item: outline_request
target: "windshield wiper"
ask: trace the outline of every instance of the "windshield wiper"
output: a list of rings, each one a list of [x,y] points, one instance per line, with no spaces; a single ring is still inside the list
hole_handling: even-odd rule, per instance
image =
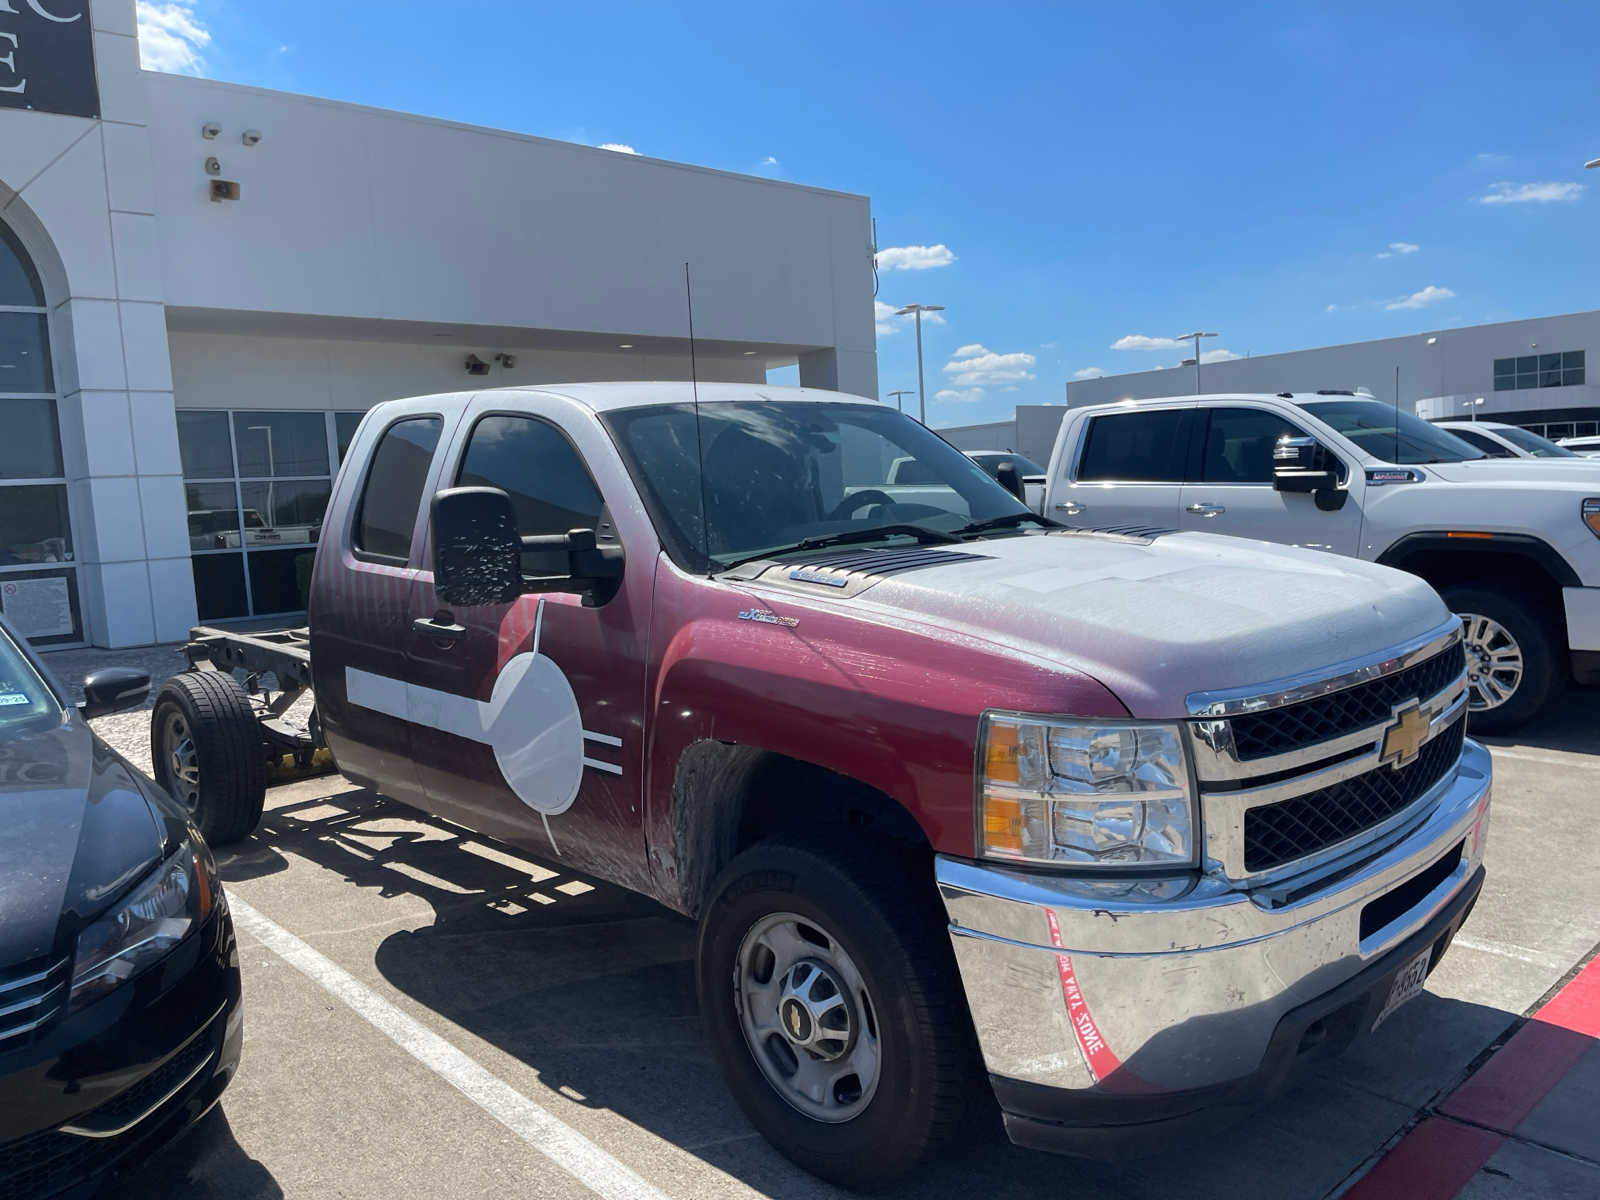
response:
[[[1032,520],[1047,528],[1059,527],[1060,523],[1030,511],[1023,511],[971,522],[954,531],[960,535],[972,535],[1000,529],[1013,528],[1025,520]]]
[[[901,523],[884,525],[807,537],[789,546],[765,551],[744,557],[726,565],[722,570],[730,570],[750,562],[773,558],[779,554],[874,541],[896,535],[914,538],[920,544],[939,544],[960,543],[962,539],[953,534],[918,525]]]

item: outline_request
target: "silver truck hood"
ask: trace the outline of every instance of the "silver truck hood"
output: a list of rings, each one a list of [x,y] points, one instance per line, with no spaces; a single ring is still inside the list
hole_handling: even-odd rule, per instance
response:
[[[1421,469],[1448,482],[1498,485],[1585,484],[1592,486],[1600,485],[1600,459],[1557,459],[1488,459],[1423,465]]]
[[[1266,683],[1377,653],[1424,634],[1448,620],[1448,610],[1430,586],[1407,573],[1327,553],[1211,534],[1176,533],[1149,538],[1080,534],[996,538],[972,543],[965,548],[986,558],[891,574],[840,603],[887,622],[915,620],[1083,672],[1110,688],[1135,717],[1185,716],[1187,695]]]

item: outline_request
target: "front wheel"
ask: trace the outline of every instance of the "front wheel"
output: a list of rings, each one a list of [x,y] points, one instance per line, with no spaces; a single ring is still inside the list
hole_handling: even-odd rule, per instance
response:
[[[699,997],[716,1058],[738,1102],[757,1129],[792,1161],[822,1178],[851,1190],[883,1187],[906,1175],[954,1134],[971,1088],[976,1045],[929,869],[883,845],[870,854],[773,841],[741,854],[718,878],[702,917],[698,951]]]
[[[232,676],[219,671],[187,671],[171,677],[158,692],[151,720],[152,756],[155,780],[179,802],[206,840],[217,846],[241,839],[253,831],[263,812],[266,781],[265,758],[260,730],[246,692]]]
[[[1547,703],[1557,679],[1557,653],[1549,622],[1526,597],[1471,585],[1456,585],[1440,589],[1443,600],[1462,619],[1468,671],[1469,727],[1472,732],[1490,734],[1508,732],[1535,716]]]

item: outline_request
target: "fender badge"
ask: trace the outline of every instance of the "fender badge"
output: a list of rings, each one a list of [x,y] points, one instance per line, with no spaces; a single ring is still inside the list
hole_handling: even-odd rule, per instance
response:
[[[737,619],[781,626],[788,628],[795,628],[799,623],[797,618],[782,616],[763,609],[752,607],[737,614]]]

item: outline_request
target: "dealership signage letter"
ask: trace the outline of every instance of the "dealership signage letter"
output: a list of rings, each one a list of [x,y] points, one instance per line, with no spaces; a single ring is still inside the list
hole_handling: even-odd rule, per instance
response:
[[[93,35],[88,14],[88,0],[0,0],[0,107],[19,108],[84,117],[100,116],[93,50]]]

